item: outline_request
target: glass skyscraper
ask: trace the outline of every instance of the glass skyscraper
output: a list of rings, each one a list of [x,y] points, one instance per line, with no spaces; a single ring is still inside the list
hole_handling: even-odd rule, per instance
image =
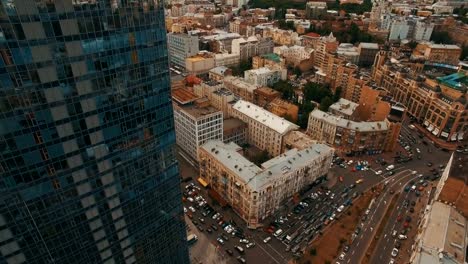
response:
[[[170,85],[163,2],[147,0],[0,0],[0,263],[62,264],[75,263],[189,263],[179,184],[178,168],[174,153],[175,136],[170,95]]]

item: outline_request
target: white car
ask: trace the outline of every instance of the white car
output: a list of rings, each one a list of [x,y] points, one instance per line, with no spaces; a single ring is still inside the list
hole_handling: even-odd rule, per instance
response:
[[[330,221],[333,221],[335,219],[336,215],[334,212],[329,218]]]
[[[381,175],[383,173],[382,170],[379,170],[374,173],[377,175]]]
[[[269,243],[267,242],[271,241],[271,237],[268,237],[263,240],[264,243]]]
[[[183,207],[184,213],[188,213],[186,212],[188,211],[186,207]]]
[[[251,248],[255,246],[256,244],[253,242],[251,242],[247,244],[246,247],[247,248]]]
[[[346,206],[342,205],[337,209],[337,212],[341,213],[344,209],[345,207]]]
[[[417,171],[412,171],[412,175],[416,175],[417,173]]]
[[[419,148],[416,148],[416,152],[418,153],[422,153],[421,152]]]
[[[194,199],[192,197],[188,197],[187,200],[190,202],[194,202]]]
[[[219,238],[217,238],[217,240],[221,245],[225,245],[223,244],[225,243],[223,239]]]
[[[341,253],[339,257],[340,258],[338,259],[343,261],[345,257],[345,253]]]
[[[240,239],[239,243],[240,241],[240,243],[249,244],[250,243],[249,240],[245,239]]]
[[[397,248],[393,248],[391,254],[392,257],[396,257],[397,256],[399,251],[398,250]]]
[[[391,259],[389,263],[390,264],[395,264],[396,263],[394,259]]]
[[[195,213],[196,211],[194,207],[190,206],[189,209],[191,212]]]

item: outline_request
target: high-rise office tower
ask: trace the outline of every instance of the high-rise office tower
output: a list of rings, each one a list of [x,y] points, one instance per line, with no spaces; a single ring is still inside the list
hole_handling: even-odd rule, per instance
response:
[[[0,263],[60,264],[123,263],[189,263],[179,185],[178,169],[173,150],[175,137],[171,104],[167,49],[162,1],[148,0],[3,0],[0,4]]]

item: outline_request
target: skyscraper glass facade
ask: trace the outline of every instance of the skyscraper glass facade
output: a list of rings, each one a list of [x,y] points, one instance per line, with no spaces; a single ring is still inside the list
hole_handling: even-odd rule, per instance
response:
[[[0,0],[0,263],[61,263],[188,263],[188,252],[179,185],[178,168],[173,149],[175,138],[170,93],[167,46],[162,2],[149,0]]]

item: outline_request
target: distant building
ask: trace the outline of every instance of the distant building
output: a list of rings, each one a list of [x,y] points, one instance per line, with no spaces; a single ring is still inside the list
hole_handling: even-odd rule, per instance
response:
[[[176,134],[176,144],[182,149],[184,153],[188,154],[193,161],[198,160],[198,147],[203,144],[208,140],[223,140],[223,113],[210,105],[207,99],[200,99],[194,94],[185,89],[172,90],[174,114],[174,122]]]
[[[360,105],[358,104],[342,98],[341,97],[338,101],[330,106],[328,111],[332,114],[338,116],[340,116],[346,119],[351,120],[355,119],[354,117],[356,109]]]
[[[263,67],[263,68],[248,70],[244,72],[244,77],[245,81],[251,84],[258,86],[271,86],[282,79],[282,76],[280,71],[274,70],[268,69],[270,68]]]
[[[261,55],[273,52],[274,43],[271,39],[267,38],[262,38],[258,39],[257,37],[251,36],[253,37],[234,39],[232,42],[232,54],[238,54],[241,62],[247,61],[254,56]]]
[[[231,76],[226,76],[223,81],[225,88],[229,90],[237,96],[247,101],[252,102],[254,101],[254,92],[258,87],[258,86],[251,83],[245,81],[243,78]]]
[[[206,75],[209,71],[215,67],[215,60],[211,53],[207,52],[200,52],[200,53],[185,59],[185,67],[186,71],[190,74],[197,75]]]
[[[271,68],[283,68],[285,64],[285,63],[284,59],[283,59],[275,53],[269,53],[262,55],[253,57],[252,62],[252,69],[256,69],[264,67]]]
[[[209,79],[220,81],[222,81],[226,76],[230,76],[232,75],[232,71],[231,69],[226,67],[227,66],[219,66],[210,70],[208,74],[209,74]]]
[[[372,65],[374,63],[375,57],[379,50],[379,47],[377,43],[367,43],[361,42],[358,47],[359,57],[358,65],[363,67],[367,67]]]
[[[171,65],[175,65],[181,69],[185,70],[186,66],[185,59],[192,56],[196,55],[199,51],[199,41],[197,36],[192,36],[187,34],[179,33],[168,33],[167,36],[168,48]]]
[[[337,48],[336,53],[338,56],[344,58],[345,60],[354,64],[357,65],[359,61],[359,52],[357,47],[350,43],[341,43]]]
[[[298,126],[254,104],[243,100],[239,100],[230,108],[231,116],[239,119],[248,124],[248,132],[247,137],[248,143],[252,144],[262,150],[266,150],[271,156],[278,156],[281,152],[282,148],[283,136],[288,132],[292,130],[298,130]]]
[[[314,50],[310,48],[296,45],[292,45],[294,46],[286,47],[288,46],[283,46],[275,47],[274,50],[275,53],[285,58],[286,64],[294,66],[298,66],[302,61],[307,60],[313,60],[313,54]]]
[[[298,33],[291,30],[285,30],[273,27],[266,27],[263,31],[263,37],[266,38],[271,38],[275,45],[284,45],[288,46],[295,45],[300,45],[301,41],[301,39],[298,34]]]
[[[427,46],[424,52],[424,58],[426,61],[431,63],[446,64],[458,66],[460,56],[462,51],[460,47],[456,45],[433,44]]]
[[[315,144],[302,150],[292,149],[264,163],[260,167],[249,161],[240,154],[242,148],[232,142],[228,144],[213,140],[205,143],[200,149],[200,177],[208,183],[213,197],[217,197],[220,203],[229,204],[236,213],[247,223],[247,227],[253,229],[263,226],[261,222],[269,216],[274,215],[281,203],[321,177],[327,174],[333,157],[334,149],[322,144]]]
[[[325,2],[307,2],[306,5],[305,12],[306,18],[311,19],[320,19],[324,17],[327,13],[327,3]]]
[[[429,41],[434,28],[434,24],[429,22],[412,18],[404,17],[398,17],[393,19],[390,29],[389,36],[389,40],[393,41],[398,40],[409,39],[419,41]]]

